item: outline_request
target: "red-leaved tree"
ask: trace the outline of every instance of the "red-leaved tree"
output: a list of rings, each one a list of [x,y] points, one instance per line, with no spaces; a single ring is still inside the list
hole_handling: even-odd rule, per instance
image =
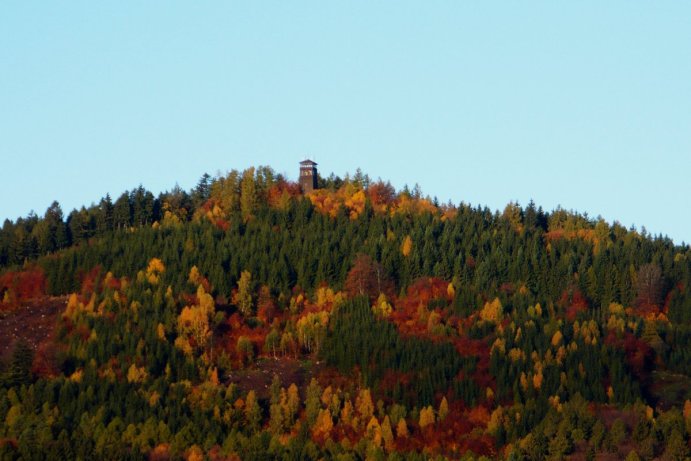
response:
[[[351,269],[346,278],[345,286],[346,290],[350,296],[367,296],[371,303],[382,293],[386,294],[389,298],[393,296],[394,287],[393,283],[384,269],[379,263],[366,254],[358,254]]]

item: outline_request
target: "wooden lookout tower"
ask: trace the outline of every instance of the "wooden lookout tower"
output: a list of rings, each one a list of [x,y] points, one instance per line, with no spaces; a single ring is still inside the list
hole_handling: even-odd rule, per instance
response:
[[[299,182],[302,192],[306,194],[309,193],[318,188],[317,179],[317,163],[310,160],[305,160],[300,163],[300,175]]]

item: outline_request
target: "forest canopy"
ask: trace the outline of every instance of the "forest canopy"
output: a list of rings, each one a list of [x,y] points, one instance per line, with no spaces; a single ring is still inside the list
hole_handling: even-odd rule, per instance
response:
[[[688,456],[691,427],[691,247],[563,209],[547,212],[535,204],[509,203],[502,212],[425,197],[418,186],[397,191],[389,183],[363,175],[318,178],[319,189],[304,195],[299,186],[265,166],[213,177],[205,174],[190,192],[177,187],[157,196],[140,186],[65,215],[56,201],[43,214],[5,222],[0,232],[0,326],[8,339],[0,354],[0,459],[267,459],[425,459],[492,458],[559,459],[573,453],[589,459],[602,452],[645,458],[683,459]]]

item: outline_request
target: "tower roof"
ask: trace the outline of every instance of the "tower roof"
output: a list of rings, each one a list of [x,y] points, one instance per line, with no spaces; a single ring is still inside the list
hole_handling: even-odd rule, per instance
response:
[[[314,166],[318,165],[317,163],[312,161],[313,160],[303,160],[305,161],[301,161],[300,164],[302,166]]]

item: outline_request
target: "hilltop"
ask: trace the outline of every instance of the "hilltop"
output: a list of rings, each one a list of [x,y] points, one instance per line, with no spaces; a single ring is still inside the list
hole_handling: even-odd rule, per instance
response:
[[[365,175],[317,177],[295,183],[264,166],[213,177],[205,174],[190,192],[175,188],[156,197],[142,186],[64,215],[56,202],[43,215],[5,222],[0,234],[0,320],[12,339],[5,342],[0,389],[0,454],[9,458],[203,459],[321,459],[408,459],[517,456],[532,459],[575,457],[665,456],[673,460],[688,455],[691,425],[691,247],[560,209],[548,212],[533,204],[509,203],[501,213],[465,204],[438,203],[416,188],[397,191],[388,183]]]

